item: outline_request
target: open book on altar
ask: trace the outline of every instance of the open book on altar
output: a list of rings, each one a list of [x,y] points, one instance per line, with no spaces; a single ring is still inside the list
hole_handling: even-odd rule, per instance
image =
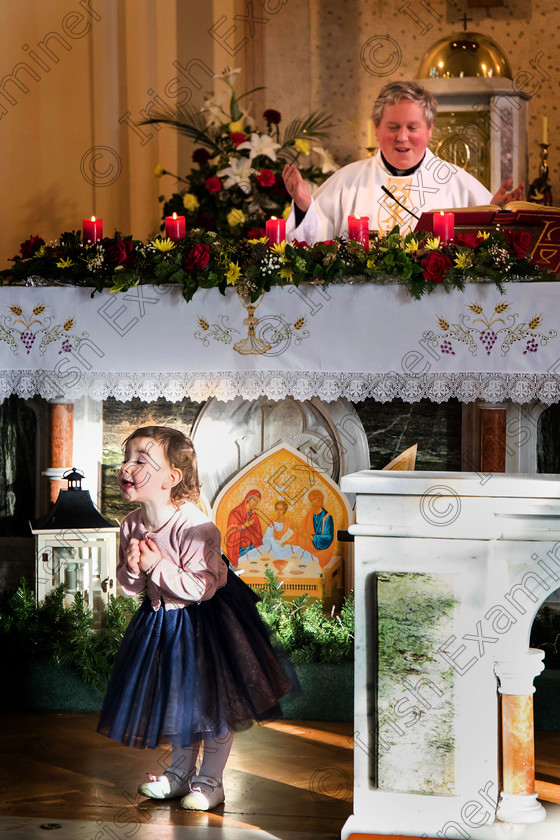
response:
[[[560,207],[542,205],[524,201],[513,201],[503,208],[493,205],[447,209],[454,214],[454,223],[455,233],[486,231],[494,231],[498,226],[527,232],[531,238],[530,258],[532,262],[554,273],[560,272]],[[443,211],[437,210],[422,214],[416,226],[415,231],[433,232],[433,217]]]

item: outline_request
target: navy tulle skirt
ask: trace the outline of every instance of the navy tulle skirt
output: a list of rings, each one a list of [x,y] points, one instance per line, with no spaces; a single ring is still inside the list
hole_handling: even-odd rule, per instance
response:
[[[300,691],[295,672],[282,648],[274,643],[256,608],[256,595],[229,569],[226,583],[210,600],[179,609],[154,611],[147,598],[132,618],[117,656],[104,701],[98,726],[98,732],[126,745],[141,748],[169,744],[186,747],[205,738],[218,737],[227,731],[244,729],[254,722],[281,716],[278,700],[292,690]]]

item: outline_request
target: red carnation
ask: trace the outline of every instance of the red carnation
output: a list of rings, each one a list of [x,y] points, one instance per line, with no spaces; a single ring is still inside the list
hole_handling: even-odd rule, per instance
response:
[[[111,266],[125,265],[133,249],[133,244],[132,240],[121,241],[123,240],[117,240],[107,248],[106,253],[107,260]]]
[[[260,186],[264,188],[270,187],[276,182],[276,178],[273,172],[269,169],[264,168],[260,170],[256,177],[256,179]]]
[[[455,244],[464,246],[469,248],[474,249],[479,245],[483,238],[473,233],[465,233],[461,234],[456,234],[454,238]]]
[[[229,138],[232,142],[236,148],[242,143],[246,141],[247,139],[246,135],[242,132],[234,132],[229,135]]]
[[[444,272],[453,266],[452,260],[448,256],[435,251],[431,251],[422,262],[423,276],[426,280],[430,280],[435,283],[442,283]]]
[[[266,232],[264,228],[250,228],[247,233],[247,239],[257,239],[262,238],[266,236]]]
[[[518,258],[521,259],[527,255],[531,247],[531,237],[529,233],[525,231],[514,231],[510,229],[504,229],[504,235],[506,243],[513,248]]]
[[[294,239],[292,242],[293,245],[297,247],[309,247],[307,241]]]
[[[197,244],[187,254],[184,259],[183,265],[186,270],[195,269],[201,270],[205,269],[208,264],[210,257],[210,246],[207,244]]]
[[[206,165],[211,157],[211,153],[207,149],[200,147],[193,152],[192,157],[193,162],[197,163],[201,165]]]
[[[222,189],[222,183],[220,179],[215,176],[207,178],[205,182],[205,186],[208,191],[212,193],[219,193]]]
[[[32,236],[20,245],[20,249],[21,257],[25,259],[32,257],[45,243],[43,239],[39,236]]]
[[[281,120],[281,114],[277,111],[273,109],[267,109],[263,114],[264,119],[270,124],[278,125]]]

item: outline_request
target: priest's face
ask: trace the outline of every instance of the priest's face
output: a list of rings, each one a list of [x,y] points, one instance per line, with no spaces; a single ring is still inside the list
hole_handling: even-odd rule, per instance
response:
[[[405,99],[394,105],[385,106],[380,124],[376,128],[376,134],[380,149],[387,161],[393,166],[398,169],[406,170],[418,164],[422,159],[429,141],[432,135],[432,127],[428,127],[423,108],[415,101]]]

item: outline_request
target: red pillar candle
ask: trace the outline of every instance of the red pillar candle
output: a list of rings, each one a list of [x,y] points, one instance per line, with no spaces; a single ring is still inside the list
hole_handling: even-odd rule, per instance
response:
[[[90,244],[95,244],[103,238],[103,220],[93,216],[89,219],[83,219],[83,242],[87,244],[89,240]]]
[[[186,227],[186,220],[184,216],[177,216],[175,211],[172,216],[165,217],[165,226],[166,236],[170,239],[175,242],[185,237]]]
[[[266,235],[268,239],[269,245],[279,244],[286,240],[286,220],[276,217],[272,217],[266,221]]]
[[[439,237],[442,244],[445,244],[454,238],[454,214],[441,212],[433,216],[433,231],[434,235]]]
[[[369,248],[369,216],[358,216],[350,215],[348,218],[348,235],[350,240],[354,240],[363,245],[365,249]]]

